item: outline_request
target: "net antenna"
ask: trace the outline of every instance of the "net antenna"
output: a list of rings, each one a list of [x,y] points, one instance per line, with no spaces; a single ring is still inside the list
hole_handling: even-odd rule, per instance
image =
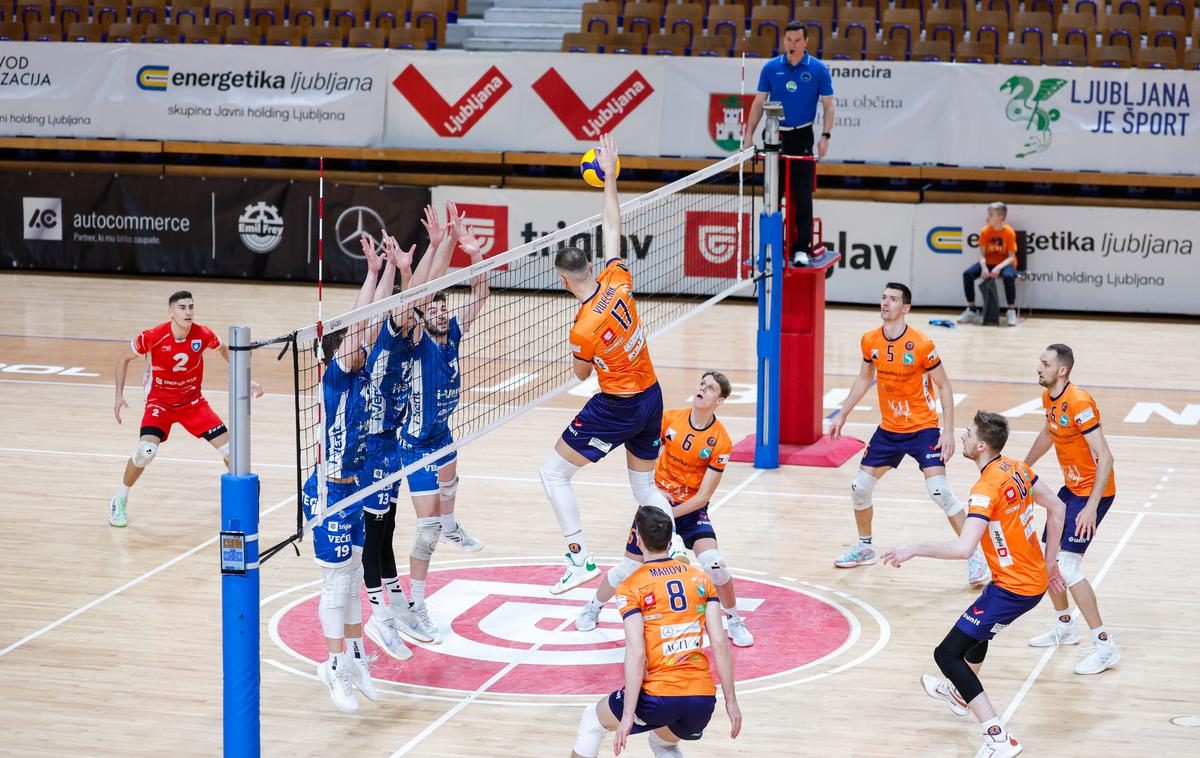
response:
[[[326,489],[306,518],[306,527],[391,487],[406,474],[438,460],[579,384],[573,374],[567,336],[581,303],[563,291],[553,264],[554,252],[569,245],[583,250],[594,262],[621,255],[632,270],[638,312],[651,340],[692,318],[727,297],[749,290],[756,277],[743,270],[745,237],[753,238],[752,215],[761,192],[761,172],[742,165],[755,159],[754,149],[747,148],[677,181],[622,203],[621,251],[603,251],[600,213],[520,246],[448,272],[435,280],[294,332],[299,356],[316,355],[309,348],[324,335],[344,329],[370,334],[389,313],[404,313],[436,293],[446,293],[451,312],[474,320],[463,338],[457,363],[461,381],[456,408],[449,420],[453,441],[332,503]],[[297,403],[303,416],[300,463],[305,480],[326,460],[323,423],[310,419],[313,409],[323,421],[333,409],[321,408],[320,367],[301,363],[296,382]],[[472,312],[472,278],[486,276],[491,293],[482,309]],[[465,298],[467,305],[456,308],[451,305]],[[442,205],[435,190],[435,205]]]

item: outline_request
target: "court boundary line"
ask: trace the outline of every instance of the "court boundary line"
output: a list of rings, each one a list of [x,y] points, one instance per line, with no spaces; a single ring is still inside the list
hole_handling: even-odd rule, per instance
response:
[[[1,657],[48,633],[108,600],[168,569],[215,543],[219,537],[218,534],[172,558],[156,567],[94,599],[41,628],[12,643],[0,650]],[[271,506],[259,515],[264,516],[295,500],[297,496],[293,494]]]

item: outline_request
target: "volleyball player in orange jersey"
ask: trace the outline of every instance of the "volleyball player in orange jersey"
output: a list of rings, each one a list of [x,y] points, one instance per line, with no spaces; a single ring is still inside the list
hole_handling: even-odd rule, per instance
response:
[[[1024,462],[1001,455],[1009,433],[1007,421],[1001,414],[979,411],[962,437],[963,455],[977,464],[981,474],[969,497],[967,522],[956,540],[896,548],[884,554],[883,561],[897,567],[916,556],[955,560],[967,558],[982,543],[993,578],[933,652],[935,661],[949,682],[926,675],[921,678],[924,689],[932,698],[944,700],[957,716],[972,712],[984,727],[984,741],[977,758],[1011,758],[1023,750],[1016,738],[1002,725],[977,676],[993,636],[1039,603],[1046,590],[1064,592],[1064,585],[1056,564],[1066,507]],[[1043,550],[1035,532],[1032,509],[1035,503],[1047,510],[1047,539]]]
[[[731,385],[725,374],[710,370],[703,373],[690,407],[668,411],[663,414],[661,437],[662,448],[655,470],[655,482],[672,503],[676,531],[687,549],[692,550],[715,586],[727,624],[728,633],[734,645],[744,648],[753,645],[754,639],[737,609],[732,575],[718,549],[716,534],[708,513],[708,504],[720,482],[732,451],[733,443],[723,424],[716,418],[715,411],[731,393]],[[613,595],[616,587],[641,566],[642,554],[637,545],[635,531],[632,527],[624,558],[602,578],[596,594],[575,621],[578,631],[595,630],[602,607]]]
[[[1058,565],[1066,585],[1091,629],[1094,647],[1089,656],[1074,668],[1075,673],[1084,675],[1097,674],[1117,664],[1121,656],[1101,618],[1095,593],[1079,566],[1096,530],[1115,500],[1114,460],[1102,430],[1099,411],[1091,394],[1069,380],[1074,361],[1073,351],[1066,344],[1049,345],[1039,358],[1038,379],[1043,389],[1043,406],[1046,412],[1046,423],[1026,457],[1026,463],[1033,466],[1053,445],[1066,483],[1058,494],[1067,506],[1066,524],[1058,557]],[[1051,631],[1030,640],[1030,646],[1041,647],[1076,644],[1081,640],[1070,612],[1067,594],[1050,592],[1058,621]]]
[[[616,183],[617,148],[610,134],[601,136],[596,159],[605,178],[602,224],[603,253],[608,256],[599,275],[594,277],[588,253],[570,246],[557,252],[554,265],[564,288],[582,302],[569,336],[574,375],[585,381],[595,369],[600,389],[566,428],[538,471],[567,546],[565,574],[549,591],[558,595],[589,581],[600,574],[584,542],[579,505],[570,480],[585,464],[597,462],[614,449],[624,444],[631,487],[636,504],[656,506],[671,516],[671,505],[655,485],[653,474],[657,458],[663,406],[662,394],[647,347],[647,336],[637,312],[630,271],[621,258],[621,215]]]
[[[672,521],[658,508],[642,505],[635,518],[636,539],[646,561],[617,588],[616,604],[624,620],[626,639],[625,686],[583,710],[571,758],[596,758],[605,732],[614,731],[614,754],[621,754],[630,734],[648,732],[652,754],[658,758],[683,757],[680,740],[699,740],[711,718],[717,700],[709,662],[703,651],[704,637],[708,636],[731,727],[731,737],[739,736],[742,718],[736,699],[732,654],[722,625],[715,590],[705,573],[669,558],[668,550],[672,534]]]
[[[850,491],[858,533],[857,542],[833,563],[841,569],[873,564],[876,560],[872,534],[873,506],[871,495],[878,479],[909,456],[916,461],[924,476],[926,487],[932,501],[942,509],[955,532],[960,534],[965,520],[962,505],[947,483],[945,463],[954,453],[954,399],[951,385],[934,342],[905,322],[911,307],[911,292],[906,285],[889,282],[881,295],[880,315],[884,324],[861,337],[862,368],[839,412],[830,421],[829,436],[838,438],[849,414],[876,380],[881,420],[866,449]],[[978,549],[968,561],[968,581],[974,588],[988,582],[988,567]],[[939,392],[942,402],[941,429],[937,410]]]

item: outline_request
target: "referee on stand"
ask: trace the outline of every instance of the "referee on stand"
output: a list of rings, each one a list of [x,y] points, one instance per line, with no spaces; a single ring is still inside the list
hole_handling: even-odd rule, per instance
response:
[[[743,147],[749,146],[761,118],[765,101],[770,100],[782,103],[784,115],[780,130],[783,156],[813,156],[814,126],[818,99],[822,107],[822,123],[824,131],[816,143],[816,159],[824,159],[828,149],[835,109],[831,76],[825,64],[807,52],[807,28],[802,22],[792,21],[786,26],[783,38],[784,54],[768,61],[762,68],[757,93],[751,108],[748,127],[743,137]],[[788,200],[787,234],[793,266],[805,266],[809,263],[813,214],[812,193],[816,166],[812,160],[787,160],[791,194]]]

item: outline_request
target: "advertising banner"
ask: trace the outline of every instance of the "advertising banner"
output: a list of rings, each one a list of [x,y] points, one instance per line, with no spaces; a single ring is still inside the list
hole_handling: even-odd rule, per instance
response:
[[[312,281],[317,278],[317,184],[280,181],[77,174],[67,183],[58,175],[0,174],[0,196],[9,207],[0,212],[0,265],[6,268],[114,273],[137,273]],[[430,196],[425,188],[395,187],[385,188],[327,183],[325,201],[325,281],[359,283],[366,274],[359,239],[364,231],[377,240],[384,228],[406,246],[418,242],[420,212]]]
[[[125,136],[133,138],[292,144],[312,144],[365,147],[378,145],[381,140],[387,51],[364,49],[293,48],[277,46],[246,46],[230,57],[225,48],[200,45],[136,45],[129,47],[121,107]]]
[[[5,42],[0,48],[0,136],[110,138],[123,137],[120,103],[127,45],[49,45],[42,43]]]

